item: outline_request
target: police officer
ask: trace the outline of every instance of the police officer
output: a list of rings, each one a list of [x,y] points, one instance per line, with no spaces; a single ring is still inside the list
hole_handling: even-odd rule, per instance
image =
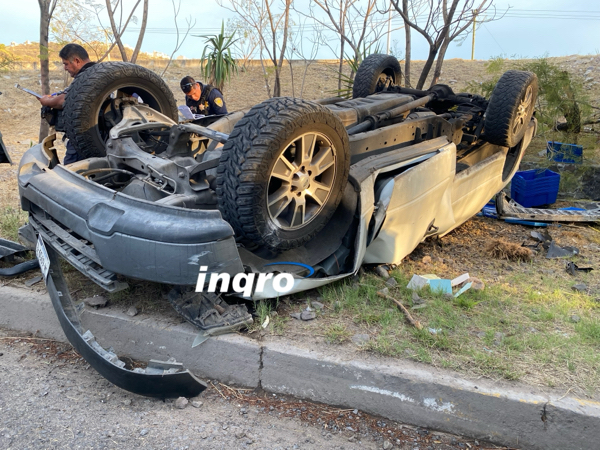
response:
[[[90,60],[87,51],[81,46],[77,44],[71,43],[64,46],[59,53],[64,69],[74,78],[78,76],[95,63]],[[65,99],[68,93],[70,86],[60,93],[49,95],[45,95],[39,99],[40,103],[45,107],[55,110],[63,110]],[[64,161],[65,165],[75,162],[82,159],[75,149],[71,142],[68,140],[66,144],[67,150]],[[59,128],[59,122],[51,125],[55,125],[57,131],[65,131]]]
[[[190,76],[185,76],[180,82],[180,86],[183,92],[186,96],[186,104],[190,109],[193,114],[215,115],[228,114],[227,109],[221,92],[214,86],[197,82]]]

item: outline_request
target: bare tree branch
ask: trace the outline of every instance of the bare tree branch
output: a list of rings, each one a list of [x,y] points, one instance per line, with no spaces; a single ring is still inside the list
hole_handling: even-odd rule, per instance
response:
[[[164,76],[172,61],[175,54],[181,47],[187,38],[190,31],[196,24],[196,20],[192,23],[191,21],[192,17],[186,18],[187,28],[183,38],[180,43],[180,33],[178,23],[178,17],[180,9],[181,4],[180,0],[179,1],[177,7],[175,4],[175,0],[172,0],[173,9],[174,13],[174,20],[176,31],[177,38],[175,47],[173,51],[165,68],[161,74],[161,77]]]

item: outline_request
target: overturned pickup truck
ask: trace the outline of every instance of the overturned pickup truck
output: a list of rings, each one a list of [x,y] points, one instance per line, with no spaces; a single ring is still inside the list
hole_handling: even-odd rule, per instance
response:
[[[213,334],[246,326],[251,320],[244,305],[228,304],[220,297],[202,291],[213,274],[244,275],[245,286],[221,283],[221,292],[255,300],[316,288],[356,273],[362,264],[398,263],[428,236],[442,236],[469,219],[511,180],[537,128],[533,112],[537,94],[537,79],[533,73],[509,70],[501,78],[489,100],[477,95],[455,93],[445,84],[421,91],[402,87],[400,66],[395,58],[378,54],[367,57],[356,74],[352,99],[337,98],[314,101],[292,98],[271,98],[246,111],[179,124],[175,102],[166,84],[151,71],[128,63],[99,63],[74,80],[64,110],[67,135],[86,159],[66,166],[59,164],[52,135],[27,151],[21,161],[18,178],[22,205],[31,218],[23,236],[37,243],[37,251],[53,302],[69,339],[90,362],[113,383],[142,394],[162,396],[181,395],[201,389],[199,381],[182,369],[166,362],[136,373],[126,370],[114,354],[109,355],[79,326],[76,311],[56,260],[61,257],[107,291],[123,289],[127,277],[164,283],[174,287],[170,299],[177,310],[198,327]],[[168,375],[181,387],[166,387]],[[143,376],[155,379],[151,382],[131,381]],[[287,274],[283,290],[280,274]]]

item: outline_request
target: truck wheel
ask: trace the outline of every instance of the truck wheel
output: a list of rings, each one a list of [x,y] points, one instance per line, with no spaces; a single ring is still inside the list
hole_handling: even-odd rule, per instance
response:
[[[510,148],[515,147],[524,136],[527,126],[533,114],[538,91],[538,81],[535,73],[513,70],[504,73],[494,88],[485,114],[484,129],[484,138],[490,143]]]
[[[219,208],[225,220],[232,225],[237,235],[275,251],[288,250],[303,245],[314,237],[327,223],[340,203],[349,174],[349,143],[346,131],[340,119],[326,108],[321,105],[299,99],[281,97],[267,100],[255,106],[237,123],[224,146],[217,172],[217,196]]]
[[[354,80],[353,89],[353,98],[365,97],[374,93],[382,91],[387,87],[393,85],[400,85],[402,73],[399,62],[394,56],[383,54],[372,54],[363,60],[358,69]]]
[[[95,64],[73,80],[64,103],[65,131],[78,153],[84,158],[105,156],[105,143],[108,138],[110,129],[122,119],[118,103],[119,98],[130,97],[135,94],[147,105],[177,122],[178,118],[177,106],[172,92],[163,80],[157,74],[146,68],[128,62],[108,62]]]

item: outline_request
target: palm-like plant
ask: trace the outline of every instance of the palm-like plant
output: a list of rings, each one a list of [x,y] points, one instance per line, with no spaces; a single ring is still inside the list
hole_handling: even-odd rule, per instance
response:
[[[216,87],[222,92],[225,82],[230,80],[233,73],[237,73],[237,63],[231,54],[231,48],[236,41],[234,38],[235,32],[227,37],[224,32],[224,23],[223,21],[221,31],[218,35],[198,36],[206,38],[205,45],[201,59],[201,69],[208,82]]]

